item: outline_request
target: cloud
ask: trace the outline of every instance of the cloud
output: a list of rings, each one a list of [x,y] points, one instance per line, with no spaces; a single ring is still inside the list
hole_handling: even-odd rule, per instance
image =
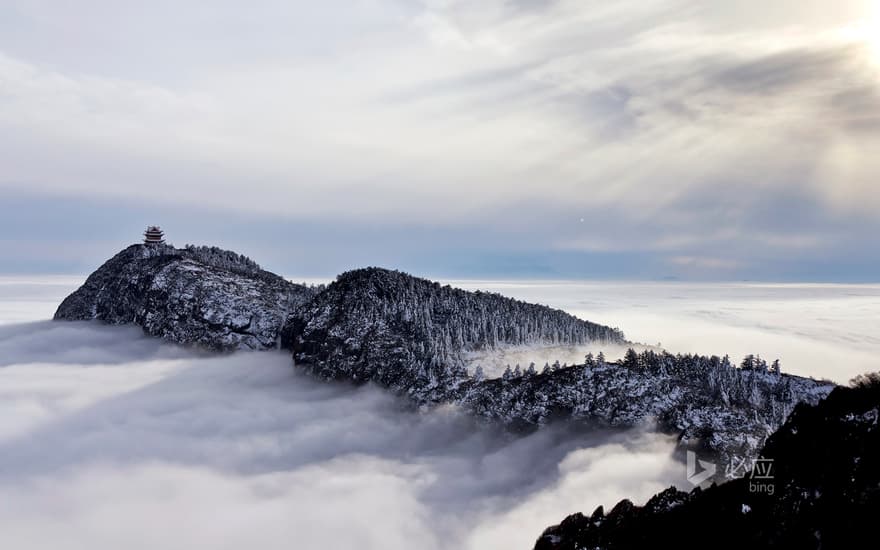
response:
[[[295,371],[287,354],[267,352],[221,356],[196,354],[138,335],[135,329],[80,323],[40,323],[5,326],[0,333],[0,345],[7,360],[0,377],[0,545],[26,549],[52,547],[69,548],[236,548],[245,543],[270,548],[474,548],[510,543],[527,546],[549,525],[576,509],[629,496],[643,499],[682,475],[683,468],[670,457],[674,441],[648,433],[594,433],[557,425],[526,436],[514,436],[477,423],[453,408],[415,412],[381,389],[318,382]],[[39,337],[51,352],[39,351],[30,342]]]
[[[144,336],[136,327],[114,327],[96,323],[33,321],[0,325],[0,546],[20,549],[185,548],[239,548],[244,544],[270,548],[472,548],[530,546],[543,529],[575,511],[588,512],[627,497],[639,503],[673,482],[685,487],[683,466],[672,458],[674,440],[642,429],[607,434],[559,424],[519,437],[482,425],[450,406],[417,412],[379,388],[320,382],[297,371],[285,353],[203,354]],[[841,380],[873,368],[880,342],[876,335],[877,285],[828,285],[588,283],[534,281],[470,282],[456,283],[563,308],[586,319],[621,326],[631,339],[662,343],[671,352],[729,353],[735,358],[750,352],[781,358],[786,371]],[[11,314],[39,320],[55,297],[77,282],[66,278],[0,277],[0,324]],[[20,295],[35,305],[26,312],[8,306]],[[512,361],[535,356],[531,349],[511,354]]]
[[[170,359],[181,355],[176,349],[165,346],[155,339],[145,337],[140,329],[132,326],[104,327],[98,332],[89,324],[71,324],[40,321],[36,322],[0,326],[0,367],[4,366],[37,363],[117,364],[131,361],[132,357]]]
[[[470,243],[456,231],[490,235],[481,252],[507,246],[526,258],[557,243],[588,242],[590,250],[639,251],[644,255],[711,257],[716,227],[732,240],[730,261],[754,270],[772,260],[779,271],[845,247],[868,247],[880,198],[871,175],[877,172],[878,75],[875,54],[863,39],[842,32],[867,14],[865,3],[843,2],[831,16],[817,2],[739,3],[736,10],[671,1],[607,3],[564,0],[529,3],[495,0],[487,2],[377,2],[299,6],[267,1],[242,13],[231,2],[213,6],[210,22],[199,8],[156,3],[130,14],[103,0],[78,10],[17,2],[5,8],[0,43],[0,136],[0,161],[5,166],[0,188],[45,197],[72,197],[92,203],[147,204],[157,213],[194,208],[200,220],[235,217],[312,225],[312,255],[328,248],[345,257],[345,244],[326,237],[341,221],[360,230],[379,225],[400,236],[414,226],[430,227],[443,248]],[[774,252],[758,259],[752,227],[754,209],[791,200],[790,217],[809,216],[807,228],[774,231]],[[693,243],[668,251],[652,244],[684,237]],[[579,234],[561,231],[562,221],[587,219]],[[784,246],[803,231],[827,237]],[[62,227],[86,223],[67,213],[55,222]],[[394,259],[411,262],[414,252],[403,249]],[[26,222],[19,231],[37,231],[36,222]]]
[[[532,302],[538,302],[563,309],[582,318],[621,328],[630,340],[652,345],[659,343],[670,352],[723,356],[727,353],[736,362],[747,354],[759,354],[769,360],[780,358],[784,371],[799,375],[830,379],[838,383],[845,383],[858,374],[876,369],[876,357],[880,350],[876,327],[879,285],[736,283],[525,281],[514,283],[486,281],[451,281],[454,286],[498,292]],[[688,264],[702,259],[681,259]]]
[[[710,257],[680,256],[676,256],[670,259],[670,263],[677,266],[699,269],[718,270],[732,270],[741,267],[739,263],[733,260],[721,258]]]
[[[21,548],[42,548],[48,546],[72,549],[112,548],[121,545],[131,548],[192,548],[231,549],[258,543],[263,548],[404,548],[417,544],[425,548],[441,548],[435,532],[425,531],[426,510],[411,494],[414,481],[403,476],[398,466],[352,459],[287,473],[270,473],[247,477],[230,476],[209,469],[163,464],[118,467],[109,465],[89,467],[74,473],[0,489],[3,500],[0,509],[4,531],[0,539]]]

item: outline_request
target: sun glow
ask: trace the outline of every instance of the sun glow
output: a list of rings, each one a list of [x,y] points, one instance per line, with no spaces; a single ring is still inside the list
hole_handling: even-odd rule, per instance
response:
[[[863,17],[840,29],[836,34],[846,42],[850,43],[857,44],[864,48],[869,60],[878,67],[880,67],[880,0],[872,0],[867,2]]]
[[[875,63],[880,64],[880,1],[872,1],[869,16],[864,26],[863,32],[863,36],[872,53],[872,58]]]

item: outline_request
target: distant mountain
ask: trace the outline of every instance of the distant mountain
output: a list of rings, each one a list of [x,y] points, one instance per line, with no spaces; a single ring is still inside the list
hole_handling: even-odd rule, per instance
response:
[[[781,428],[769,438],[761,453],[760,468],[755,468],[749,476],[703,490],[686,493],[672,487],[652,497],[644,507],[637,507],[627,500],[620,502],[606,515],[601,507],[590,516],[575,514],[545,531],[535,545],[535,550],[678,548],[707,548],[730,549],[755,548],[842,549],[877,548],[876,521],[880,514],[880,377],[879,373],[866,378],[855,388],[839,387],[816,406],[799,405]]]
[[[195,344],[212,350],[267,349],[277,347],[279,332],[289,312],[314,295],[313,289],[291,283],[279,276],[263,270],[253,261],[239,254],[213,247],[188,247],[180,249],[164,245],[132,245],[110,259],[89,276],[83,286],[67,297],[57,309],[54,318],[60,320],[81,320],[96,319],[113,324],[137,324],[148,334],[165,338],[181,344]]]
[[[148,334],[216,350],[285,348],[291,351],[295,364],[319,378],[377,384],[407,397],[414,405],[454,404],[482,418],[520,430],[531,430],[554,420],[577,421],[590,426],[624,428],[652,422],[658,430],[679,435],[680,449],[696,449],[726,466],[753,460],[767,436],[779,426],[798,402],[815,403],[833,389],[833,384],[782,374],[753,356],[738,369],[725,358],[630,351],[619,364],[585,356],[583,365],[509,371],[498,379],[485,379],[478,370],[469,374],[466,357],[470,352],[528,346],[573,346],[595,342],[618,345],[627,344],[622,331],[576,318],[560,310],[515,300],[491,293],[465,291],[393,270],[369,268],[346,272],[325,288],[310,288],[288,282],[237,253],[206,247],[175,248],[164,245],[132,245],[109,260],[59,306],[55,319],[97,319],[114,324],[134,323]],[[717,473],[718,480],[735,475],[727,466]]]

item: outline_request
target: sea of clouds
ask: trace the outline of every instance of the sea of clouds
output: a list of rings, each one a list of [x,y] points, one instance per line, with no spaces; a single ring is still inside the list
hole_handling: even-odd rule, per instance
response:
[[[612,504],[625,497],[644,499],[681,477],[683,468],[671,458],[672,440],[645,432],[589,433],[559,426],[519,438],[476,423],[453,408],[414,412],[382,389],[318,382],[295,370],[287,354],[271,352],[219,356],[187,350],[142,335],[138,328],[43,320],[77,281],[4,279],[0,281],[0,439],[0,548],[32,549],[201,548],[367,549],[530,548],[542,530],[572,512]]]
[[[628,282],[450,281],[454,286],[492,291],[565,310],[584,319],[621,328],[629,340],[649,345],[659,345],[673,353],[728,354],[737,362],[747,354],[759,354],[769,361],[778,358],[786,372],[845,383],[855,375],[880,368],[880,285],[731,283]],[[620,354],[620,349],[605,353],[613,358]],[[536,359],[544,364],[543,356]]]
[[[287,354],[271,352],[218,356],[181,348],[144,336],[137,328],[48,321],[59,300],[81,281],[62,278],[0,278],[0,549],[208,548],[387,549],[529,548],[543,529],[575,511],[588,512],[626,497],[639,502],[672,483],[682,484],[683,466],[672,458],[673,440],[641,430],[597,434],[559,425],[519,438],[474,422],[451,407],[416,412],[381,389],[319,382],[295,370]],[[877,349],[878,290],[873,287],[754,287],[471,282],[466,284],[555,305],[600,322],[619,325],[630,337],[679,351],[779,353],[789,370],[844,380]],[[826,349],[828,362],[816,354]]]

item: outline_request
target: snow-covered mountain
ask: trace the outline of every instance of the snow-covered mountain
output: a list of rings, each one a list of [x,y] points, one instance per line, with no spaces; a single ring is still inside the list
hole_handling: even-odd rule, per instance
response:
[[[833,384],[761,369],[737,368],[724,358],[689,355],[676,355],[646,351],[640,354],[630,354],[622,361],[609,364],[594,360],[582,365],[536,373],[529,370],[518,376],[515,372],[498,379],[464,383],[458,389],[454,398],[480,416],[519,426],[540,425],[554,419],[573,419],[600,426],[631,427],[653,422],[660,431],[679,435],[680,448],[696,451],[718,463],[717,480],[735,477],[749,470],[757,452],[768,436],[780,426],[798,403],[816,403],[833,389]]]
[[[620,362],[607,362],[601,357],[585,357],[582,365],[517,369],[487,380],[478,369],[468,373],[468,360],[475,353],[538,345],[554,349],[597,342],[616,346],[628,344],[620,330],[576,318],[559,310],[483,292],[468,292],[392,270],[369,267],[344,273],[326,288],[314,289],[291,283],[235,253],[214,248],[133,245],[107,261],[59,306],[55,319],[97,319],[116,324],[135,323],[152,335],[217,350],[286,348],[292,352],[294,364],[320,378],[377,384],[406,397],[416,406],[456,405],[479,417],[520,430],[534,429],[554,420],[575,421],[594,427],[622,428],[650,424],[663,431],[680,435],[681,448],[696,448],[724,465],[718,477],[735,476],[733,465],[748,466],[767,436],[780,426],[798,402],[815,403],[834,388],[831,383],[787,375],[752,357],[737,368],[726,358],[629,351]]]
[[[211,247],[188,247],[180,249],[167,245],[132,245],[111,258],[90,275],[82,286],[63,301],[55,313],[55,319],[74,320],[98,319],[111,324],[135,324],[141,326],[146,333],[183,344],[195,344],[212,350],[267,349],[276,347],[280,329],[288,313],[314,294],[312,289],[291,283],[279,276],[263,270],[253,261],[236,253]]]
[[[468,379],[468,352],[526,345],[544,346],[579,345],[594,342],[621,344],[626,340],[619,330],[579,319],[562,311],[485,292],[469,292],[396,271],[377,268],[367,268],[346,272],[292,316],[284,330],[283,344],[293,350],[295,360],[323,378],[375,382],[392,389],[408,393],[421,401],[444,401],[456,394],[456,388]]]
[[[578,319],[563,312],[486,293],[463,291],[395,271],[371,268],[345,273],[292,316],[283,333],[284,346],[292,349],[296,364],[323,378],[373,382],[407,396],[420,405],[455,403],[479,416],[519,429],[530,429],[558,419],[576,420],[595,426],[624,428],[652,422],[662,431],[679,434],[682,447],[695,448],[723,465],[717,477],[733,476],[747,467],[769,434],[779,427],[798,402],[814,403],[827,394],[834,385],[776,372],[756,357],[747,359],[741,369],[723,357],[679,356],[651,351],[631,352],[619,364],[585,357],[583,364],[564,368],[516,369],[497,379],[482,379],[479,373],[467,373],[465,356],[470,350],[528,345],[582,344],[593,340],[614,344],[626,343],[620,331]]]
[[[839,387],[817,406],[799,405],[781,428],[769,438],[761,453],[761,466],[743,478],[704,490],[696,489],[688,493],[672,487],[654,496],[641,508],[628,500],[620,501],[607,515],[601,507],[590,515],[572,514],[558,525],[547,529],[537,542],[535,550],[678,548],[796,548],[809,549],[832,548],[876,548],[875,522],[880,512],[880,429],[877,424],[880,407],[880,373],[867,376],[854,388]]]

